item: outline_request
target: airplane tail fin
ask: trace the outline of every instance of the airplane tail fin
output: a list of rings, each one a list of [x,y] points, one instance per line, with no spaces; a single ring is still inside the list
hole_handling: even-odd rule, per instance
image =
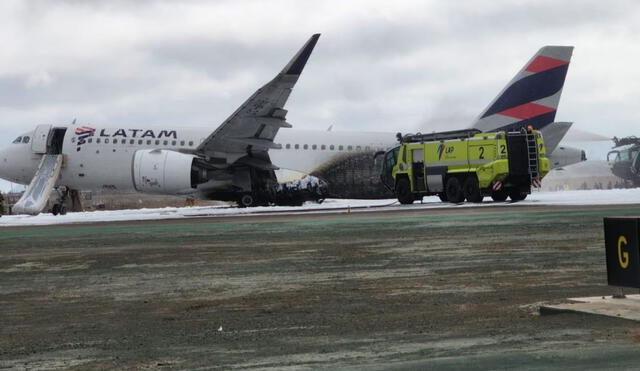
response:
[[[531,125],[536,129],[541,129],[554,121],[562,90],[573,50],[573,46],[545,46],[540,49],[524,66],[474,122],[472,127],[483,131],[506,130],[518,129],[522,127]]]
[[[572,125],[572,122],[554,122],[546,126],[541,129],[541,132],[544,139],[547,154],[551,154],[556,148],[560,142],[564,137]]]

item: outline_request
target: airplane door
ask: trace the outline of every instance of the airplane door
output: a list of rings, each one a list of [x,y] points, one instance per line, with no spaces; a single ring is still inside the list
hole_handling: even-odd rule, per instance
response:
[[[51,129],[51,125],[45,125],[38,125],[35,130],[34,135],[32,139],[31,145],[32,151],[36,153],[43,154],[47,152],[47,142],[49,134]]]

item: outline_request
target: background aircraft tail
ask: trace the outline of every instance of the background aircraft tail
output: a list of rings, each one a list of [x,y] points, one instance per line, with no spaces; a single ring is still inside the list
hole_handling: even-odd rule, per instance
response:
[[[506,130],[517,129],[530,125],[537,129],[541,129],[554,121],[573,49],[573,46],[544,46],[533,56],[473,123],[472,127],[483,131]]]

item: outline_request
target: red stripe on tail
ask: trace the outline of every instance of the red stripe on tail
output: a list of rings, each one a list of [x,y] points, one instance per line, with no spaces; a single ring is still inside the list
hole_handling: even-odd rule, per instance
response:
[[[534,103],[526,103],[521,105],[507,109],[497,113],[499,114],[519,119],[527,119],[541,115],[547,113],[555,111],[555,109],[550,107],[545,106]]]
[[[560,66],[565,65],[569,63],[568,61],[561,60],[544,56],[538,56],[527,66],[526,71],[536,73],[551,69]]]

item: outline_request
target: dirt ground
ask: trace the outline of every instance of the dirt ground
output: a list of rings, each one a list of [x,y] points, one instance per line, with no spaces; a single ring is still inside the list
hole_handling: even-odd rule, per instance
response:
[[[534,369],[635,368],[640,360],[640,324],[628,320],[576,314],[538,315],[538,305],[543,302],[561,302],[573,296],[612,295],[616,290],[606,285],[602,216],[640,214],[640,206],[610,207],[521,207],[500,208],[402,209],[383,212],[204,218],[181,220],[12,228],[0,228],[0,368],[215,369],[492,369],[523,368]]]

